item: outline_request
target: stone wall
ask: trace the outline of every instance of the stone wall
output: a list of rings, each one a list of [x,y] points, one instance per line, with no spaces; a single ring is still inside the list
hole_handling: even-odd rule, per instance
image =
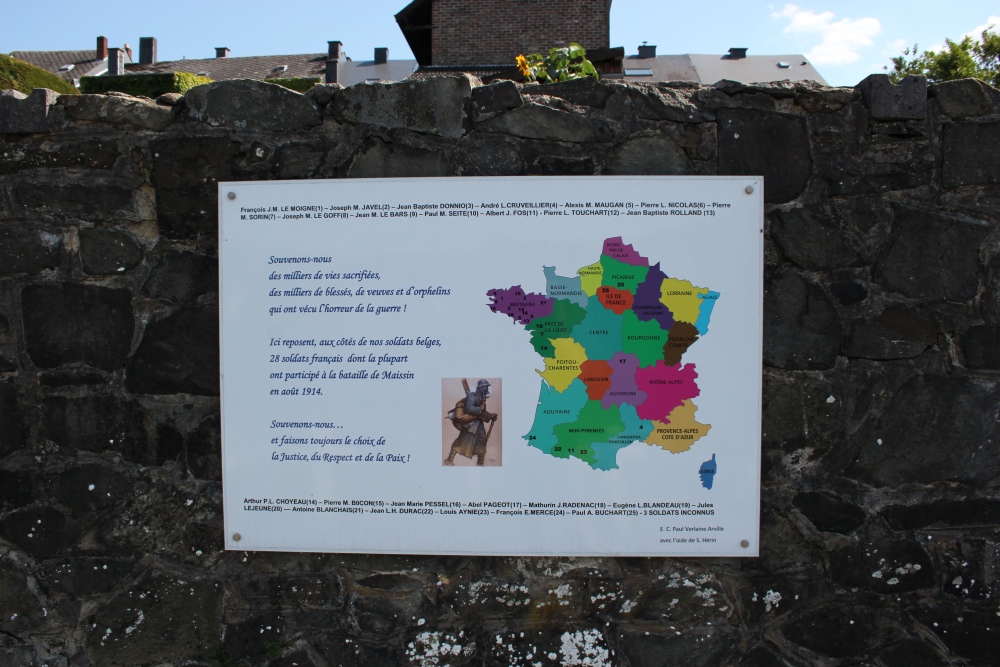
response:
[[[155,102],[127,96],[0,95],[0,665],[148,665],[883,665],[996,664],[1000,633],[1000,477],[1000,92],[971,79],[927,87],[919,78],[894,86],[874,75],[852,90],[800,84],[640,85],[586,81],[520,88],[509,82],[482,87],[466,77],[352,87],[321,86],[304,95],[250,80],[215,83]],[[479,558],[222,552],[219,420],[216,181],[396,176],[761,173],[766,177],[766,268],[761,557],[753,559]]]

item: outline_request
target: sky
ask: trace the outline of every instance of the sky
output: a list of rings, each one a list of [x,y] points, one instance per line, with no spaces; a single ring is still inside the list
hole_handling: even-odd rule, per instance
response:
[[[922,50],[942,46],[946,38],[956,39],[994,23],[1000,31],[1000,4],[995,0],[959,0],[945,8],[941,0],[799,0],[795,3],[718,0],[710,3],[670,0],[614,0],[611,12],[611,46],[623,46],[632,55],[643,42],[657,46],[657,54],[725,54],[730,47],[747,47],[749,55],[805,55],[832,86],[853,86],[869,74],[883,72],[891,57],[916,43]],[[388,47],[390,59],[408,59],[413,57],[393,17],[409,0],[295,0],[291,3],[257,0],[178,0],[148,2],[97,0],[82,6],[78,0],[1,0],[0,51],[93,49],[98,35],[108,36],[110,46],[132,45],[136,55],[140,36],[157,37],[159,60],[215,57],[215,47],[228,47],[235,56],[325,52],[328,40],[340,40],[350,58],[370,61],[375,47]]]

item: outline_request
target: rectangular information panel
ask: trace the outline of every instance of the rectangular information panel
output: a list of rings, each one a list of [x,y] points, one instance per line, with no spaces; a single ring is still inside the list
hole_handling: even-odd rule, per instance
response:
[[[756,556],[758,552],[761,394],[763,183],[761,177],[513,177],[220,183],[221,356],[224,499],[227,549],[432,554]]]

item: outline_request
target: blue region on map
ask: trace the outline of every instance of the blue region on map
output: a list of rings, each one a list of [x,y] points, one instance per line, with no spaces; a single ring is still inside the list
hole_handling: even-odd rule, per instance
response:
[[[716,455],[713,453],[712,458],[709,460],[702,463],[699,469],[699,473],[703,487],[709,490],[713,489],[714,477],[717,471]]]

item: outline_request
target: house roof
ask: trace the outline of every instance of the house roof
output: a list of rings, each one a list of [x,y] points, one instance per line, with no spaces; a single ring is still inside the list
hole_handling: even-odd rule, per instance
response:
[[[228,57],[163,61],[152,64],[126,64],[126,74],[169,72],[186,72],[203,76],[216,80],[243,79],[243,78],[260,80],[282,78],[315,77],[323,79],[327,64],[327,54],[321,53],[262,56]],[[338,80],[344,87],[367,81],[396,81],[405,78],[415,69],[416,60],[390,60],[386,62],[341,60]]]
[[[72,83],[76,83],[81,76],[90,76],[104,74],[107,70],[107,59],[95,59],[95,50],[90,48],[85,50],[33,51],[13,51],[10,56],[46,70]],[[69,69],[61,69],[67,65],[74,65]]]
[[[729,80],[751,83],[785,80],[811,80],[826,85],[825,80],[802,54],[748,56],[741,58],[734,58],[729,55],[705,54],[685,54],[681,55],[662,55],[646,58],[628,56],[623,61],[624,79],[631,81],[690,81],[711,85],[722,80]],[[643,72],[634,74],[628,72]]]

